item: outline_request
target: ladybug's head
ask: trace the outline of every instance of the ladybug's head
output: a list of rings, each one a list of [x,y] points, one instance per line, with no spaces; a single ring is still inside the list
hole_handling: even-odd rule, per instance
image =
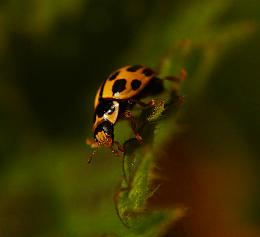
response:
[[[108,121],[105,121],[101,123],[95,128],[94,134],[94,138],[95,140],[100,146],[111,147],[114,141],[114,128],[112,123]]]

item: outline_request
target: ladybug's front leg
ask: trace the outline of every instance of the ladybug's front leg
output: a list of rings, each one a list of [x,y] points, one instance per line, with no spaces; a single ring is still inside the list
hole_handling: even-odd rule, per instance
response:
[[[162,101],[158,99],[151,99],[150,101],[146,103],[142,101],[138,100],[135,101],[135,103],[145,108],[150,107],[152,107],[159,103],[163,102]]]
[[[124,152],[125,152],[124,148],[118,141],[114,141],[114,144],[116,144],[119,151]]]
[[[172,76],[167,76],[162,79],[170,81],[177,83],[180,83],[186,79],[187,75],[187,73],[185,69],[183,68],[182,68],[179,76],[178,77]]]
[[[112,152],[115,156],[120,158],[122,161],[123,159],[122,153],[124,153],[124,149],[122,145],[117,141],[114,141],[111,147],[110,148]],[[117,147],[118,148],[115,148],[115,144]]]
[[[130,121],[131,127],[132,129],[135,134],[135,138],[141,143],[143,142],[143,140],[140,134],[138,133],[137,128],[136,122],[134,117],[131,112],[132,111],[126,110],[123,115],[124,115],[124,118],[128,119]]]

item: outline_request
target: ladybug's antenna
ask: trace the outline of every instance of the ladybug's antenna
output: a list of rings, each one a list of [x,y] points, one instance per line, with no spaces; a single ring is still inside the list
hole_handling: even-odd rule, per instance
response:
[[[90,164],[97,151],[99,147],[99,144],[94,140],[89,138],[87,139],[86,140],[86,144],[90,146],[92,148],[94,148],[93,152],[91,153],[88,160],[88,164]]]
[[[95,148],[89,157],[88,162],[88,164],[90,164],[98,149],[97,147],[96,150]]]

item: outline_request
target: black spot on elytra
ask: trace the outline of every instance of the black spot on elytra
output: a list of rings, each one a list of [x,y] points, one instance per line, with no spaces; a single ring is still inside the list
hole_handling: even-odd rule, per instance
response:
[[[149,68],[145,68],[142,73],[146,76],[150,76],[154,74],[154,71],[153,70]]]
[[[135,79],[131,82],[131,86],[133,90],[137,90],[141,85],[142,84],[140,80],[136,79]]]
[[[116,78],[120,72],[118,71],[114,73],[113,73],[109,78],[110,81],[115,80],[113,79],[117,79]]]
[[[108,113],[111,114],[113,113],[115,109],[112,101],[109,101],[104,100],[100,101],[100,102],[97,107],[95,113],[99,118],[103,117],[103,116],[106,112],[110,112]]]
[[[114,94],[119,93],[125,90],[126,88],[126,79],[119,79],[115,81],[112,88],[113,94],[114,96]]]
[[[139,69],[142,68],[142,65],[132,65],[134,66],[130,66],[129,68],[125,69],[130,72],[135,72]]]

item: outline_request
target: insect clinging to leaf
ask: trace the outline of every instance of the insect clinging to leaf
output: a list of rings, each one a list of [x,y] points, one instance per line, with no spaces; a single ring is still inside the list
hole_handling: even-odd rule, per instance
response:
[[[153,96],[159,94],[164,90],[163,79],[159,78],[156,72],[150,68],[143,65],[131,65],[120,68],[111,74],[108,77],[101,85],[97,92],[94,103],[94,116],[92,129],[94,134],[94,139],[87,139],[87,144],[95,149],[92,154],[89,160],[89,163],[99,147],[109,147],[115,155],[118,156],[125,151],[123,147],[118,141],[114,140],[114,125],[121,119],[125,119],[129,120],[136,139],[141,143],[143,142],[142,138],[137,129],[136,121],[132,113],[132,108],[137,104],[143,107],[152,106],[155,104],[155,100],[153,99],[145,103],[142,99],[149,96]],[[167,77],[168,80],[176,80],[176,77]],[[185,77],[185,71],[182,76]]]

